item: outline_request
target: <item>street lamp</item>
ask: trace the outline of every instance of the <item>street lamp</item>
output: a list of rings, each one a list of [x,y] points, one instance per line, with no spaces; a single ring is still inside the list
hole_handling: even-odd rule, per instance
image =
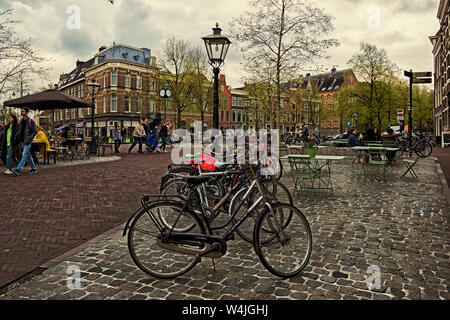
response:
[[[6,120],[7,108],[4,106],[3,105],[1,110],[0,108],[0,112],[3,120],[6,126]]]
[[[359,116],[358,113],[354,113],[353,117],[354,115],[355,124],[356,129],[358,126],[358,120]]]
[[[168,88],[162,88],[159,93],[161,98],[165,99],[164,115],[164,119],[165,121],[167,120],[166,116],[167,110],[168,100],[171,96],[172,94],[170,89]]]
[[[220,26],[216,22],[216,26],[213,30],[213,34],[202,38],[204,41],[210,65],[213,67],[214,79],[214,95],[213,118],[213,129],[219,129],[219,89],[218,91],[219,83],[219,78],[220,68],[223,64],[228,50],[231,43],[229,39],[221,34],[222,29],[218,27]]]
[[[95,147],[96,143],[95,138],[94,123],[95,103],[95,96],[98,92],[100,87],[100,84],[96,83],[95,78],[91,80],[93,81],[92,82],[87,84],[88,90],[88,91],[91,95],[92,99],[92,104],[91,109],[92,107],[91,118],[91,139],[92,137],[91,146],[91,153],[96,153]]]

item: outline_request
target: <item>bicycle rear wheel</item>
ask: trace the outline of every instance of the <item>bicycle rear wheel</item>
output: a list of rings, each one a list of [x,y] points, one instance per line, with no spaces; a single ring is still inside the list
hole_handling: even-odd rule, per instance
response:
[[[419,141],[414,145],[414,150],[417,155],[422,158],[426,158],[426,157],[430,156],[433,150],[433,145],[427,140],[424,139]]]
[[[165,201],[152,204],[147,208],[142,208],[130,225],[128,236],[128,246],[131,257],[137,266],[146,273],[157,278],[174,278],[187,272],[193,268],[198,261],[197,255],[185,253],[194,250],[204,250],[205,244],[199,242],[171,243],[162,243],[160,239],[162,233],[156,224],[161,224],[160,217],[160,212],[164,210],[165,223],[177,230],[184,230],[187,232],[205,234],[205,230],[203,225],[197,216],[187,211],[183,211],[184,204],[170,201]],[[163,228],[167,233],[167,227],[163,226]]]
[[[306,218],[299,209],[289,204],[281,203],[273,205],[271,210],[268,208],[261,213],[255,225],[253,237],[253,242],[255,251],[263,265],[273,274],[279,277],[285,278],[292,277],[301,272],[308,263],[312,249],[312,237],[310,227]],[[286,225],[279,221],[279,217],[287,216],[292,213],[291,221]]]

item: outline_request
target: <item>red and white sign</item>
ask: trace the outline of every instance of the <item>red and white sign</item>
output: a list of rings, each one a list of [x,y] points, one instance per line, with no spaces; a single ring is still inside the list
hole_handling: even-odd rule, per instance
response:
[[[404,120],[404,110],[402,109],[397,109],[397,119],[400,120]]]

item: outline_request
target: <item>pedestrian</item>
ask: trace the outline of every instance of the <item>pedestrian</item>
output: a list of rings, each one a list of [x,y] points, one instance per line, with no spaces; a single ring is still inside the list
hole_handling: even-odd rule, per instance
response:
[[[21,160],[16,169],[13,169],[12,172],[17,175],[20,175],[23,168],[26,162],[28,161],[32,169],[28,172],[31,174],[37,173],[37,169],[30,153],[32,142],[37,133],[36,124],[32,119],[28,117],[29,113],[29,108],[25,107],[21,109],[22,121],[21,119],[19,126],[20,137],[20,141],[23,151]]]
[[[302,121],[301,124],[302,127],[301,132],[301,140],[304,141],[308,138],[309,134],[308,126],[306,125],[304,121]]]
[[[12,169],[14,163],[18,163],[17,159],[21,158],[20,157],[20,144],[19,129],[17,117],[12,113],[8,118],[8,123],[4,129],[4,132],[2,140],[2,161],[6,166],[6,171],[3,173],[8,175],[13,174]]]
[[[143,127],[145,132],[145,136],[148,136],[150,131],[149,128],[148,120],[147,118],[143,118]]]
[[[167,143],[168,131],[168,127],[166,126],[170,123],[167,122],[162,124],[159,133],[159,137],[160,137],[162,141],[161,150],[163,152],[168,152],[165,150]]]
[[[143,140],[146,136],[145,130],[143,125],[145,119],[141,119],[139,123],[135,128],[133,134],[133,143],[128,150],[128,153],[132,153],[131,152],[136,145],[137,144],[139,143],[139,147],[138,152],[142,154],[142,148]]]
[[[122,139],[122,143],[125,143],[126,132],[126,128],[124,127],[122,127],[121,134]]]
[[[117,123],[116,121],[115,126],[112,131],[112,136],[114,140],[115,153],[120,153],[119,150],[120,145],[122,144],[122,140],[121,129],[118,122]]]
[[[105,127],[103,127],[101,131],[101,137],[103,138],[107,137],[107,128]]]

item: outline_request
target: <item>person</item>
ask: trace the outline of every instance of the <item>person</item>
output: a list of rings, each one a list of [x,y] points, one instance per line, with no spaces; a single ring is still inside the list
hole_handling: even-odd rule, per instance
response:
[[[3,173],[9,175],[13,174],[12,169],[14,162],[19,162],[15,159],[20,159],[20,141],[18,123],[17,117],[12,113],[8,118],[8,123],[4,129],[4,132],[2,142],[2,162],[6,164],[6,171]]]
[[[121,131],[118,121],[117,123],[116,121],[115,126],[112,130],[112,136],[114,140],[115,153],[120,153],[119,150],[119,148],[122,143],[122,138]]]
[[[159,136],[160,137],[162,141],[161,150],[163,152],[168,152],[164,149],[166,149],[168,133],[168,127],[167,127],[169,123],[167,122],[166,122],[162,124],[160,129]]]
[[[375,139],[374,129],[370,128],[368,128],[365,133],[365,135],[364,140],[367,141],[375,141],[376,137]]]
[[[375,127],[373,130],[374,135],[375,139],[374,141],[381,141],[381,136],[379,132],[378,127]]]
[[[101,137],[103,138],[107,137],[107,131],[106,127],[103,127],[101,131]]]
[[[384,132],[381,136],[383,142],[386,141],[398,143],[398,137],[397,135],[392,128],[388,128],[385,133]],[[392,163],[393,159],[395,158],[396,152],[397,151],[387,151],[386,154],[387,161],[388,163]]]
[[[68,139],[69,137],[69,128],[67,127],[65,127],[63,133],[62,132],[61,137]]]
[[[301,124],[302,127],[301,132],[301,140],[306,140],[308,138],[309,134],[308,126],[306,125],[304,121],[302,121]]]
[[[404,121],[400,120],[398,120],[399,128],[400,126],[399,131],[399,133],[403,133],[405,130],[405,126]]]
[[[356,128],[352,128],[350,131],[350,134],[348,140],[348,145],[351,147],[359,146],[359,141],[357,137],[357,132]]]
[[[25,107],[20,110],[21,112],[22,120],[20,121],[19,128],[20,135],[19,136],[23,151],[21,160],[16,169],[12,169],[12,172],[17,175],[20,175],[23,168],[26,162],[28,161],[32,169],[28,172],[31,174],[37,173],[36,165],[35,164],[30,153],[32,142],[37,133],[36,125],[34,121],[28,117],[29,113],[29,108]]]
[[[149,134],[149,130],[150,132],[149,127],[148,120],[147,118],[143,118],[143,127],[145,132],[145,136],[148,136]]]
[[[44,132],[41,126],[37,125],[37,132],[36,136],[34,140],[37,142],[45,142],[46,145],[39,145],[39,149],[38,150],[40,154],[44,157],[45,151],[48,152],[52,151],[51,147],[50,149],[50,144],[46,134]],[[35,156],[32,158],[35,159]],[[44,162],[45,164],[45,160],[44,158]]]
[[[124,127],[122,127],[121,133],[122,141],[120,142],[125,143],[126,132],[126,128]]]
[[[136,145],[137,144],[139,143],[139,146],[138,153],[143,153],[142,148],[143,140],[146,136],[144,126],[143,127],[144,121],[146,119],[141,119],[139,123],[135,128],[133,134],[133,143],[128,150],[128,153],[132,153],[131,152]]]

